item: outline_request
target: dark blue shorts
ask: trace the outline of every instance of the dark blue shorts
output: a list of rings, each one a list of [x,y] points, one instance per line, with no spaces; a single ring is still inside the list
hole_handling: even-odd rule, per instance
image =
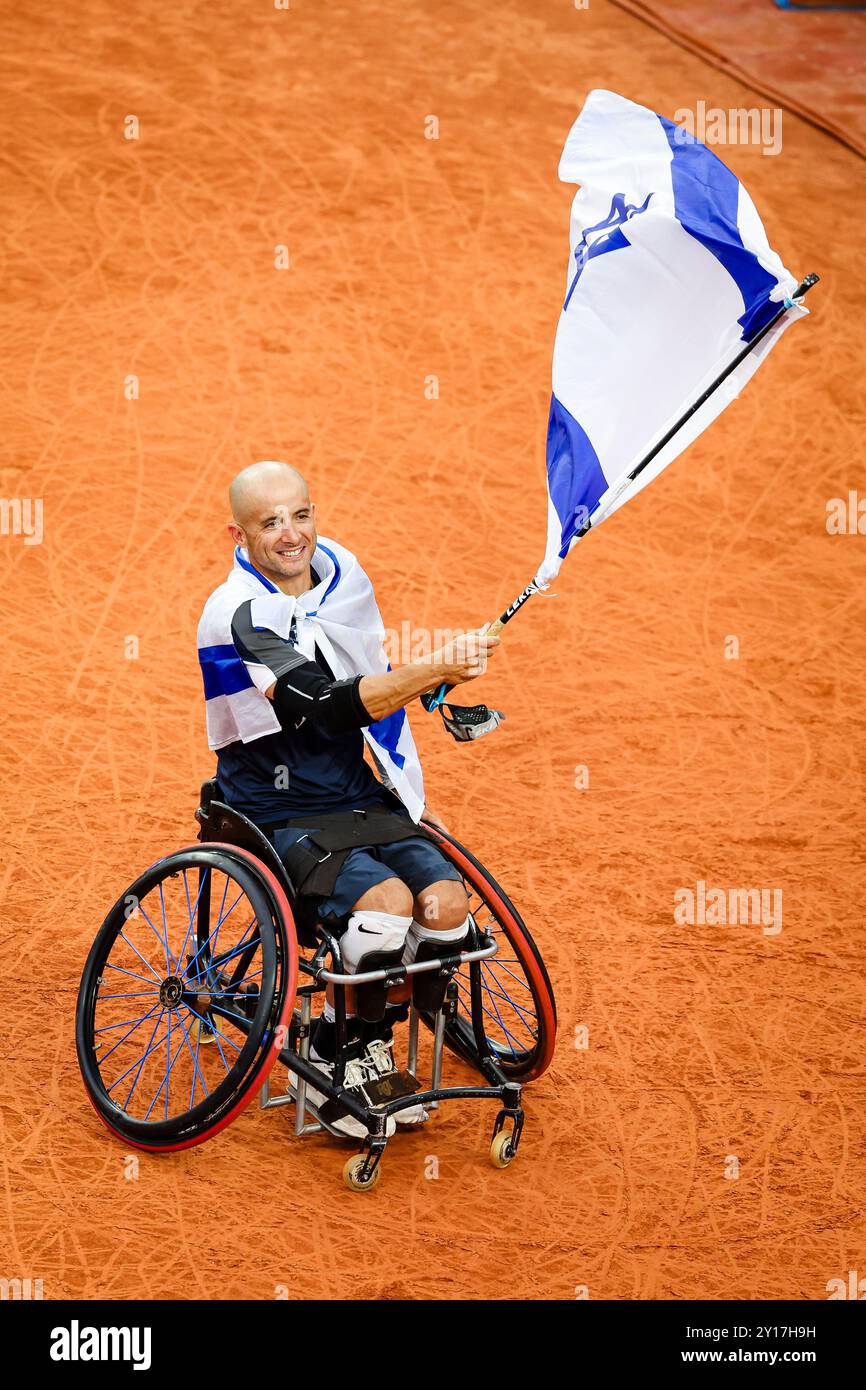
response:
[[[350,852],[339,873],[331,896],[323,901],[319,908],[320,915],[343,917],[351,912],[359,898],[372,887],[392,877],[398,877],[416,895],[435,882],[443,880],[462,882],[462,874],[429,840],[422,837],[410,837],[390,844],[355,849]],[[292,827],[273,831],[274,846],[281,858],[308,830]]]

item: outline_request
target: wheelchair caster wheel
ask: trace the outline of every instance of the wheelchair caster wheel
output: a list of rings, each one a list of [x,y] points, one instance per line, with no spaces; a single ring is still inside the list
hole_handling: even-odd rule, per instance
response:
[[[367,1157],[365,1153],[352,1155],[346,1162],[343,1168],[343,1178],[346,1185],[353,1191],[368,1191],[375,1187],[381,1179],[381,1170],[378,1164],[367,1178],[362,1178],[361,1173]]]
[[[494,1135],[490,1148],[490,1160],[494,1167],[499,1168],[507,1167],[516,1156],[516,1150],[512,1145],[512,1134],[503,1130]]]
[[[195,1040],[196,1045],[201,1046],[209,1046],[215,1044],[217,1040],[215,1032],[208,1022],[201,1020],[196,1023]]]

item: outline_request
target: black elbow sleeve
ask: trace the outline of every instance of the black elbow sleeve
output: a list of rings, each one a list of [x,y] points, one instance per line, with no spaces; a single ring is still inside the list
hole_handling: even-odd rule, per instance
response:
[[[361,676],[356,676],[348,679],[332,682],[329,687],[330,695],[323,703],[330,712],[325,715],[330,731],[336,733],[345,732],[367,726],[371,721],[368,713],[361,700],[358,692]]]
[[[357,676],[345,680],[329,681],[323,678],[315,690],[306,682],[301,683],[298,670],[292,670],[279,677],[274,690],[273,701],[275,710],[282,726],[290,728],[304,718],[318,724],[332,734],[342,734],[371,724],[371,719],[358,694],[361,677]]]

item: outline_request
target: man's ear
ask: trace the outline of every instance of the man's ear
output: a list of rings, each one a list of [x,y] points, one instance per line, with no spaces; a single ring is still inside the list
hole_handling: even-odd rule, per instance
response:
[[[227,531],[235,544],[242,547],[246,546],[246,539],[244,531],[233,522],[227,523]]]

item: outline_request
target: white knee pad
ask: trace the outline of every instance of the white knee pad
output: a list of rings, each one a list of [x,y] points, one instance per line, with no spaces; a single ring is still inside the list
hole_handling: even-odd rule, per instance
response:
[[[394,952],[398,960],[413,920],[410,916],[404,916],[369,910],[361,910],[352,914],[347,929],[339,940],[345,969],[349,973],[355,973],[363,957],[372,953]]]
[[[407,934],[403,960],[405,964],[412,963],[416,958],[420,942],[427,941],[434,945],[439,944],[443,947],[443,954],[449,954],[456,949],[456,944],[462,941],[468,933],[470,925],[470,918],[468,914],[465,920],[455,928],[442,931],[412,920]]]

